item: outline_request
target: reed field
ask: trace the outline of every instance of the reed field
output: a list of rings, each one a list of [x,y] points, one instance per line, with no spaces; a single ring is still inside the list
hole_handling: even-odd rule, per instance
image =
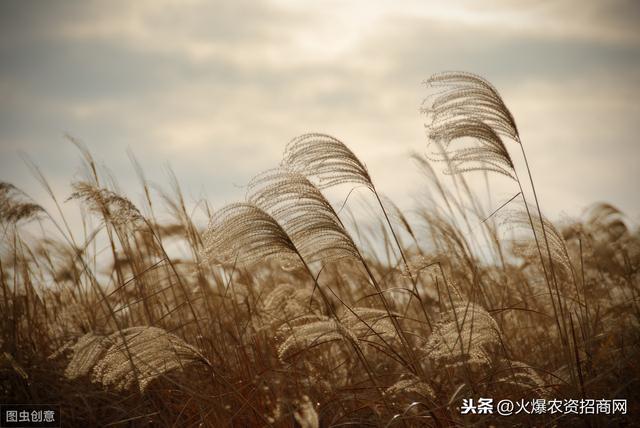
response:
[[[59,404],[63,426],[297,427],[600,426],[634,426],[640,415],[640,232],[617,207],[597,201],[574,220],[549,221],[534,185],[537,172],[526,156],[532,141],[522,141],[514,118],[495,87],[481,77],[467,72],[444,72],[426,79],[429,95],[422,106],[426,133],[424,151],[406,157],[406,167],[421,169],[425,193],[410,211],[396,206],[393,195],[381,195],[364,164],[340,137],[311,132],[283,143],[283,161],[245,183],[245,198],[223,207],[187,203],[175,178],[168,193],[149,183],[135,158],[132,163],[141,181],[138,189],[120,189],[114,178],[101,172],[87,148],[76,142],[83,159],[84,178],[71,181],[67,194],[55,194],[41,171],[33,164],[33,172],[50,195],[49,209],[20,190],[20,183],[0,183],[1,252],[0,257],[0,403]],[[625,411],[592,406],[593,411],[567,411],[572,402],[590,404],[589,400],[626,400]],[[513,197],[488,201],[491,181],[499,176],[513,184]],[[367,221],[348,206],[353,191],[369,200]],[[516,403],[513,415],[499,415],[495,406],[502,399]],[[494,400],[491,413],[468,407],[482,398]],[[552,412],[538,406],[559,400],[566,411]],[[79,222],[62,214],[71,207],[79,209]],[[476,182],[487,183],[488,192],[476,192]],[[145,195],[134,203],[131,194]]]

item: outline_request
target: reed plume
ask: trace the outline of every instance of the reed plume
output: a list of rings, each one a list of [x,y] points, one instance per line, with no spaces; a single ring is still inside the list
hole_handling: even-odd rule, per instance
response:
[[[500,330],[495,320],[485,309],[478,305],[460,298],[456,298],[448,309],[442,314],[442,318],[436,325],[424,348],[426,355],[438,363],[447,366],[457,366],[465,364],[483,365],[490,363],[491,347],[500,343]]]
[[[425,81],[427,85],[437,88],[445,88],[435,94],[434,98],[428,98],[423,104],[428,105],[421,110],[431,117],[430,129],[442,129],[446,128],[464,130],[461,126],[466,123],[474,126],[470,127],[469,131],[474,129],[475,123],[484,123],[498,135],[506,136],[518,142],[520,141],[517,127],[514,119],[495,87],[482,77],[471,73],[457,72],[444,72],[435,74]]]
[[[276,220],[253,203],[233,203],[215,212],[211,219],[210,223],[202,238],[203,242],[202,256],[204,260],[225,264],[236,264],[240,266],[248,266],[256,262],[271,258],[276,258],[288,261],[295,257],[297,251],[293,243],[287,234]]]
[[[623,213],[616,207],[607,203],[596,203],[589,207],[586,212],[586,219],[585,223],[591,233],[598,234],[602,234],[615,241],[621,237],[628,234],[629,230],[624,220]]]
[[[283,166],[306,176],[316,178],[318,188],[323,189],[345,183],[353,183],[363,185],[373,191],[374,187],[366,167],[342,141],[330,135],[319,133],[309,133],[296,137],[289,142],[285,149],[282,162]]]
[[[548,261],[554,258],[545,222],[540,220],[538,227],[529,207],[521,181],[499,136],[505,136],[519,144],[533,193],[538,219],[544,218],[541,209],[528,160],[514,118],[495,87],[485,79],[475,74],[455,71],[439,73],[430,77],[425,83],[430,86],[442,89],[433,96],[425,100],[423,111],[432,121],[426,126],[433,131],[437,138],[442,134],[464,135],[466,129],[475,129],[478,125],[487,129],[481,135],[487,135],[488,130],[495,135],[489,139],[493,142],[489,144],[484,140],[480,144],[480,154],[476,151],[470,156],[477,164],[479,155],[485,168],[504,174],[506,171],[517,183],[523,200],[530,226],[534,236],[535,245],[553,306],[557,327],[562,338],[563,333],[561,325],[567,322],[563,318],[561,303],[559,312],[552,297],[554,289],[558,295],[558,283],[553,263],[548,266],[542,253],[541,236],[545,246]],[[563,341],[567,340],[565,327]],[[454,157],[462,155],[453,152]],[[478,164],[469,168],[479,168]],[[463,153],[462,157],[469,156]],[[446,150],[443,155],[447,157]]]
[[[277,286],[264,297],[262,305],[264,311],[270,313],[287,316],[290,315],[292,316],[300,313],[307,309],[313,310],[319,302],[315,298],[310,290],[298,287],[289,283],[282,283]]]
[[[270,324],[271,328],[275,328],[285,323],[288,325],[296,325],[324,319],[322,312],[322,304],[308,287],[298,287],[288,283],[284,283],[278,285],[264,297],[261,307],[261,312]]]
[[[502,367],[503,373],[497,377],[496,382],[505,384],[519,389],[525,392],[529,392],[539,397],[544,398],[548,397],[551,391],[545,382],[533,367],[522,362],[510,360],[503,360],[497,364]]]
[[[88,208],[95,213],[102,215],[105,220],[117,225],[122,225],[134,223],[143,220],[143,216],[135,205],[128,199],[112,191],[84,181],[80,181],[72,184],[73,192],[67,200],[79,200],[87,204]]]
[[[297,137],[290,141],[285,149],[282,162],[283,167],[298,172],[314,182],[321,189],[327,188],[342,184],[349,183],[364,186],[372,192],[378,201],[402,258],[406,266],[406,259],[402,247],[390,221],[388,214],[376,189],[366,167],[346,144],[340,140],[330,135],[319,133],[309,133]]]
[[[386,343],[398,337],[394,327],[387,312],[383,310],[363,307],[345,309],[335,320],[327,317],[317,321],[310,318],[310,322],[295,325],[285,324],[279,330],[284,339],[278,350],[280,358],[285,359],[292,354],[320,344],[343,340],[353,343],[360,341],[370,341],[378,337]]]
[[[429,156],[430,160],[446,162],[447,166],[443,173],[454,175],[474,171],[486,171],[501,174],[515,180],[514,165],[510,155],[499,134],[486,123],[474,118],[461,118],[454,121],[431,127],[429,134],[430,141],[437,146]],[[464,138],[472,139],[475,144],[464,146]],[[459,144],[463,146],[454,149],[453,144]]]
[[[327,317],[319,321],[314,321],[291,327],[287,326],[281,328],[279,334],[286,337],[282,343],[278,348],[278,355],[281,360],[285,360],[291,357],[291,356],[323,344],[341,340],[347,340],[354,343],[358,340],[351,332],[343,327],[339,321]]]
[[[39,214],[43,213],[44,209],[40,205],[30,202],[22,200],[24,197],[24,193],[10,183],[4,182],[0,182],[0,222],[7,224],[15,224],[21,221],[35,218]]]
[[[616,207],[608,203],[600,202],[588,207],[586,211],[586,222],[590,224],[601,224],[606,226],[622,221],[623,213]]]
[[[131,327],[107,336],[102,336],[89,333],[79,339],[76,344],[69,347],[73,354],[65,372],[66,377],[72,379],[91,374],[92,381],[117,390],[127,390],[136,385],[143,394],[153,380],[175,369],[181,369],[190,364],[197,362],[209,365],[208,360],[195,348],[176,336],[158,327]]]
[[[343,142],[334,137],[325,134],[313,133],[300,136],[292,140],[286,147],[282,163],[286,167],[299,172],[305,177],[315,179],[321,189],[344,183],[353,183],[359,185],[363,185],[373,193],[382,211],[405,268],[405,272],[410,272],[403,248],[390,220],[389,215],[373,183],[365,166]],[[356,249],[354,255],[361,260],[370,277],[377,292],[382,293],[379,285],[362,257]],[[413,287],[412,295],[420,299],[415,278],[409,274]],[[379,295],[386,309],[390,312],[388,303],[384,299],[384,295]],[[400,333],[400,328],[394,319],[398,333]]]
[[[282,226],[301,255],[307,263],[318,261],[329,261],[344,258],[359,258],[359,253],[355,245],[343,226],[339,218],[331,205],[317,187],[313,184],[302,174],[284,169],[274,169],[265,172],[253,178],[248,185],[247,200],[267,212]]]
[[[432,387],[427,383],[412,375],[408,375],[405,379],[401,379],[385,390],[385,395],[392,397],[410,394],[416,394],[422,397],[423,399],[432,400],[436,397],[436,395]]]
[[[574,274],[574,269],[572,264],[564,237],[556,227],[547,219],[536,216],[532,216],[535,232],[540,235],[543,227],[546,231],[550,252],[550,258],[546,258],[545,262],[549,267],[553,262],[553,267],[558,269],[564,274],[564,278],[572,278]],[[508,210],[503,213],[503,223],[512,227],[526,227],[530,226],[530,217],[525,210],[513,210]],[[521,241],[518,246],[518,254],[529,260],[535,259],[538,255],[536,242],[526,241]]]

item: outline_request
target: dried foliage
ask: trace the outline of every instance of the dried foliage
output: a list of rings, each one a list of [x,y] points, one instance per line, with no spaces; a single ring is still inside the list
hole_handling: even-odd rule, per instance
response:
[[[286,338],[278,348],[278,355],[280,359],[286,360],[293,355],[313,348],[316,346],[339,340],[355,341],[358,339],[338,321],[328,318],[318,321],[314,321],[295,326],[292,328],[286,327],[280,333],[280,335],[286,335]]]

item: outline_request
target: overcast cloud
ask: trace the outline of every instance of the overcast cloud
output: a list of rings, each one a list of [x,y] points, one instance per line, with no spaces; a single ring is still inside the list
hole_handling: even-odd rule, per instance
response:
[[[407,207],[425,184],[407,157],[410,150],[424,151],[426,141],[419,105],[427,93],[420,81],[438,71],[460,69],[484,75],[498,87],[517,120],[545,209],[554,218],[561,213],[576,214],[589,203],[602,200],[616,204],[636,220],[640,211],[638,194],[640,149],[636,140],[640,130],[640,4],[636,1],[507,1],[503,0],[431,2],[417,1],[349,1],[303,2],[290,0],[210,2],[191,0],[187,1],[57,2],[2,1],[0,12],[0,180],[12,182],[38,198],[42,193],[19,155],[25,152],[39,165],[62,197],[69,195],[68,184],[78,171],[79,155],[63,134],[78,137],[117,178],[121,187],[137,202],[140,194],[126,151],[132,150],[153,182],[166,183],[165,164],[170,163],[188,196],[195,199],[205,194],[215,207],[242,196],[240,186],[254,174],[276,165],[287,140],[307,131],[327,132],[344,140],[367,165],[379,188]],[[497,198],[506,198],[516,192],[512,185],[496,179]]]

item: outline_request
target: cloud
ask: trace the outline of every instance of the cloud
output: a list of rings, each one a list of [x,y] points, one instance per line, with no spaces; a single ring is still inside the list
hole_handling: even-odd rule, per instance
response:
[[[137,189],[125,151],[132,149],[153,181],[164,181],[164,164],[170,162],[186,189],[192,189],[195,198],[204,189],[215,206],[242,196],[241,185],[257,172],[275,165],[287,140],[306,131],[324,131],[344,139],[367,164],[380,189],[407,204],[424,183],[406,156],[410,150],[424,150],[425,140],[419,105],[426,92],[419,83],[430,74],[444,69],[464,69],[485,75],[500,89],[520,124],[540,185],[540,190],[552,213],[597,199],[607,199],[632,212],[640,212],[640,205],[630,185],[638,179],[629,162],[639,156],[635,147],[639,64],[636,2],[625,1],[585,4],[570,0],[559,2],[514,2],[501,0],[441,2],[331,2],[319,4],[284,0],[264,1],[208,2],[191,0],[186,2],[109,2],[56,3],[2,2],[0,24],[0,146],[2,178],[27,188],[32,185],[19,161],[19,151],[28,152],[61,186],[77,170],[78,156],[62,136],[65,132],[81,139],[117,176],[123,189]]]

